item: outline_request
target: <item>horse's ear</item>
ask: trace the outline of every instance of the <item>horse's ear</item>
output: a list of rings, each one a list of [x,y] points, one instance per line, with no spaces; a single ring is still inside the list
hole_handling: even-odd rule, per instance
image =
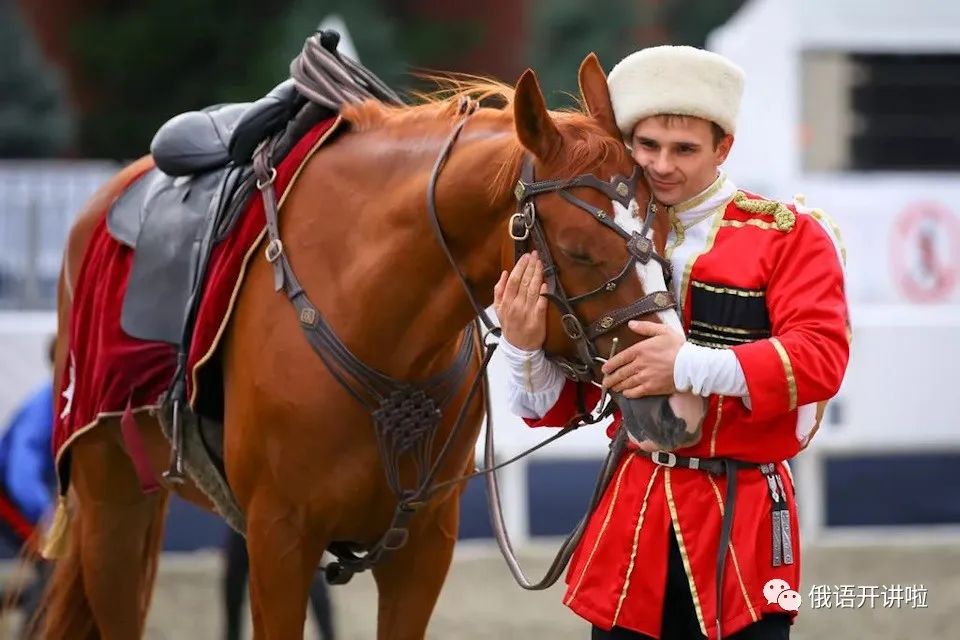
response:
[[[545,104],[544,98],[534,73],[531,69],[527,69],[520,78],[516,86],[513,104],[516,130],[518,138],[523,146],[541,160],[548,160],[560,149],[562,142],[562,135],[550,116]]]
[[[589,114],[609,133],[616,138],[621,138],[621,134],[617,126],[605,73],[596,54],[591,51],[581,63],[578,74],[578,79],[580,91]]]

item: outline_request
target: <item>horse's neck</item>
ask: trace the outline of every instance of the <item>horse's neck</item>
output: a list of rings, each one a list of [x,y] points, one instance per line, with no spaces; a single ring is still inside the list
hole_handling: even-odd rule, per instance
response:
[[[292,263],[308,294],[339,335],[362,360],[397,377],[420,377],[442,369],[455,349],[460,331],[475,314],[457,277],[443,253],[430,224],[426,208],[426,191],[431,169],[440,149],[442,137],[428,143],[421,139],[382,140],[373,132],[347,135],[330,148],[318,154],[305,171],[281,222],[285,245],[291,246]],[[489,184],[497,169],[496,162],[464,175],[465,144],[451,158],[439,181],[437,204],[444,233],[482,305],[489,304],[499,268],[500,247],[495,231],[503,222],[489,202]]]

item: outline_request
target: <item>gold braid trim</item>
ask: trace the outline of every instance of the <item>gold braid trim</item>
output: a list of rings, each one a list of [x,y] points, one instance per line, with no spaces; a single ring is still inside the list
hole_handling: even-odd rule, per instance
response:
[[[791,231],[795,224],[795,214],[787,206],[780,202],[757,198],[757,199],[748,197],[744,192],[738,191],[735,195],[733,201],[736,206],[743,211],[757,215],[769,215],[773,217],[777,229],[785,233]]]

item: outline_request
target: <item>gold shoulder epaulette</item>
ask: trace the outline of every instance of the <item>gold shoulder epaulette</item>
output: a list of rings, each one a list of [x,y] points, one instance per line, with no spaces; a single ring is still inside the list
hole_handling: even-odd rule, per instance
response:
[[[773,217],[776,228],[785,233],[791,231],[795,224],[795,213],[786,206],[780,202],[758,198],[750,198],[742,191],[738,191],[735,195],[733,201],[735,205],[743,211],[757,215],[769,215]]]

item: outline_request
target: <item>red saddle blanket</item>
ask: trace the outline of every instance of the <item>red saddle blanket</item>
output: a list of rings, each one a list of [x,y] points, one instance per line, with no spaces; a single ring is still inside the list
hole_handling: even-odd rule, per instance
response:
[[[64,471],[64,456],[74,438],[97,425],[102,418],[122,415],[128,404],[134,412],[149,410],[156,406],[159,396],[169,388],[176,366],[176,349],[169,344],[142,340],[129,336],[122,330],[120,320],[122,303],[132,264],[133,250],[117,242],[107,233],[105,216],[95,229],[83,259],[75,290],[71,315],[69,359],[56,405],[53,445],[59,471]],[[257,254],[265,234],[265,217],[262,199],[255,193],[247,210],[236,223],[231,233],[216,246],[211,255],[204,291],[198,310],[188,361],[188,396],[193,406],[198,395],[194,386],[201,368],[210,360],[229,321],[233,303],[250,259]],[[298,142],[277,168],[275,187],[279,198],[292,186],[301,168],[312,155],[333,133],[340,120],[335,118],[319,123]],[[61,486],[66,487],[67,478],[61,476]]]

